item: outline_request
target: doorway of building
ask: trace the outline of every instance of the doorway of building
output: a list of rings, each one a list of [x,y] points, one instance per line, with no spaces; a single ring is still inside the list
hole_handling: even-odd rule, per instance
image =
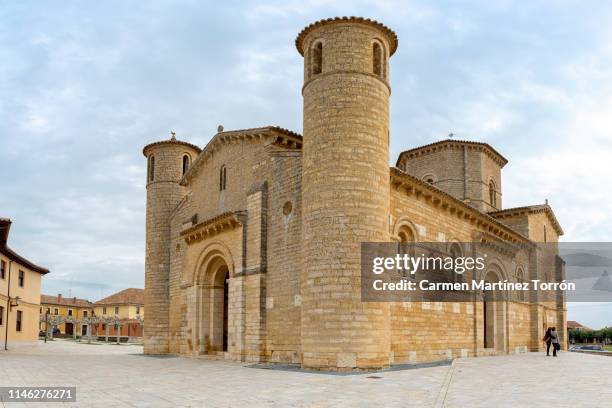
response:
[[[209,347],[207,347],[207,351],[218,352],[224,352],[228,351],[229,345],[229,326],[228,322],[229,318],[229,270],[225,262],[218,262],[213,270],[212,279],[212,284],[209,290],[212,292],[208,297],[204,288],[204,300],[207,296],[210,300],[207,308],[205,301],[203,306],[209,311],[205,312],[201,315],[208,321],[210,325]],[[204,326],[208,325],[204,322]]]
[[[228,308],[229,304],[228,300],[229,288],[229,272],[226,270],[224,274],[224,278],[223,279],[224,283],[223,292],[223,340],[222,351],[227,352],[228,350]]]
[[[504,297],[500,291],[485,291],[483,302],[483,346],[487,349],[492,349],[496,352],[504,352],[506,349],[506,311]],[[500,281],[502,274],[498,267],[494,267],[487,272],[485,280],[490,283],[495,283]]]
[[[483,302],[483,310],[484,332],[484,348],[495,348],[495,316],[494,303],[491,298],[487,301],[486,296]]]
[[[68,335],[73,335],[74,327],[73,328],[73,323],[65,323],[65,334]]]

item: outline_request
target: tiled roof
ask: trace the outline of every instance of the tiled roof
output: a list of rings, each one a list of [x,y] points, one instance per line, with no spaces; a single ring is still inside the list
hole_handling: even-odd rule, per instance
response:
[[[567,320],[567,328],[570,329],[580,328],[590,330],[588,327],[581,324],[576,321]]]
[[[452,147],[466,146],[481,149],[487,153],[492,158],[502,167],[509,161],[496,150],[487,143],[465,140],[445,139],[436,142],[417,147],[401,152],[397,161],[396,166],[400,166],[401,162],[406,159],[420,155]]]
[[[302,148],[302,136],[296,132],[277,126],[266,126],[264,127],[225,131],[218,132],[207,144],[184,176],[180,183],[182,185],[187,185],[199,171],[203,165],[214,153],[221,145],[242,139],[253,140],[266,141],[286,148],[298,150]]]
[[[151,143],[147,145],[143,148],[143,155],[147,156],[147,150],[152,147],[155,146],[167,144],[174,144],[186,146],[192,148],[198,152],[199,153],[201,152],[201,148],[199,146],[186,142],[178,140],[174,138],[169,139]]]
[[[538,204],[529,206],[517,207],[494,211],[487,213],[491,216],[498,219],[506,218],[510,218],[521,215],[525,214],[546,213],[551,223],[559,236],[564,234],[563,230],[552,209],[548,204]]]
[[[102,299],[94,303],[94,305],[112,305],[119,304],[126,305],[124,304],[144,305],[144,290],[137,288],[129,288]]]
[[[7,242],[11,224],[11,220],[7,218],[0,218],[0,252],[16,263],[20,264],[29,269],[33,271],[37,272],[41,274],[45,274],[50,273],[48,269],[35,264],[18,254],[10,248],[8,247]]]
[[[329,18],[317,21],[304,28],[298,35],[295,41],[296,47],[301,55],[304,55],[303,42],[304,39],[309,32],[318,27],[329,24],[350,22],[351,23],[358,23],[375,27],[382,30],[389,40],[390,50],[389,55],[393,55],[398,46],[398,38],[395,32],[388,27],[378,21],[366,18],[353,16],[345,16],[341,17]]]
[[[84,307],[91,307],[93,303],[87,300],[74,297],[65,298],[60,295],[57,296],[41,294],[41,298],[40,303],[45,304],[65,306]]]

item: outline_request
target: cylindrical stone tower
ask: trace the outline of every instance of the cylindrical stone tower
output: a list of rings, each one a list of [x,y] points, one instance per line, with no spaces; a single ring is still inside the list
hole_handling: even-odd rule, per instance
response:
[[[173,134],[171,139],[150,144],[143,149],[143,153],[147,159],[147,186],[145,283],[145,308],[146,318],[144,328],[144,354],[164,354],[169,352],[169,303],[170,239],[170,215],[185,193],[184,188],[178,184],[193,161],[201,151],[197,146],[184,142],[176,140]]]
[[[304,87],[302,186],[304,263],[301,278],[302,308],[302,366],[310,368],[340,370],[382,368],[390,365],[389,305],[380,303],[362,303],[360,299],[360,246],[362,242],[389,241],[390,185],[389,160],[389,101],[390,93],[388,59],[397,49],[397,37],[391,30],[378,22],[356,17],[346,17],[319,21],[305,28],[296,39],[297,50],[304,56]]]

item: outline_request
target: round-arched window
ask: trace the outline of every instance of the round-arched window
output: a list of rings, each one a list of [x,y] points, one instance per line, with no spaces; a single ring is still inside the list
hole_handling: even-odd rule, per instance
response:
[[[311,50],[311,75],[316,75],[322,73],[323,63],[323,46],[322,42],[318,41],[313,46]]]
[[[182,174],[185,175],[189,169],[191,160],[189,155],[185,154],[182,159]]]

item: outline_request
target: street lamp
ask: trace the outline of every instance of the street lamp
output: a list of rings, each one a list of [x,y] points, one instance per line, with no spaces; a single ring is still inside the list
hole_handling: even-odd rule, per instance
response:
[[[12,299],[11,299],[9,304],[11,310],[14,306],[15,307],[19,306],[21,298],[18,296]]]

